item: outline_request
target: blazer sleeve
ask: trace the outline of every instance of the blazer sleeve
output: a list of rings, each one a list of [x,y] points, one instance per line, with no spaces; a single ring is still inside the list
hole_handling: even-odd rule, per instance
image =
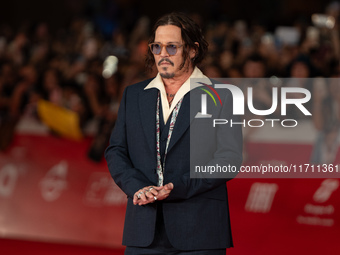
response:
[[[219,178],[203,178],[207,176],[200,178],[190,178],[190,172],[188,171],[183,175],[177,176],[172,180],[174,187],[169,196],[166,200],[170,201],[173,200],[187,199],[192,197],[212,190],[222,185],[226,186],[226,181],[230,180],[236,176],[242,163],[242,154],[243,146],[242,127],[240,117],[233,115],[232,97],[230,93],[225,96],[222,108],[217,118],[231,120],[235,123],[239,123],[228,128],[222,125],[216,126],[216,137],[215,141],[216,145],[216,150],[211,158],[207,160],[206,166],[214,166],[218,165],[223,166],[235,166],[237,170],[236,173],[227,174],[223,173],[216,176]]]
[[[149,180],[138,168],[134,168],[129,157],[128,150],[127,140],[126,123],[126,106],[128,86],[124,91],[120,106],[116,123],[113,131],[111,135],[109,145],[105,152],[105,156],[107,163],[109,171],[116,184],[118,185],[127,196],[132,198],[135,192],[140,189],[147,186],[151,185]]]

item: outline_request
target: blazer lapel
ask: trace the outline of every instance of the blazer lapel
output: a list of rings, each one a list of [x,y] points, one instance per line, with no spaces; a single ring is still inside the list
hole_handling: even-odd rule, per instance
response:
[[[143,130],[152,153],[156,154],[156,109],[158,89],[156,89],[152,88],[152,89],[143,90],[139,95],[139,104],[142,126],[143,126]]]
[[[200,98],[201,93],[202,92],[197,89],[193,89],[188,93],[184,96],[180,110],[177,117],[173,132],[168,149],[169,152],[171,149],[181,137],[190,126],[191,124],[194,120],[196,115],[200,110]]]

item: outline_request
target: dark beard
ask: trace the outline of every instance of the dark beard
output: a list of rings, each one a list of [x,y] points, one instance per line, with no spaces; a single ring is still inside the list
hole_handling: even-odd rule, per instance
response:
[[[173,73],[160,73],[160,76],[165,79],[170,79],[174,77],[176,75]]]
[[[160,76],[165,79],[170,79],[174,77],[175,75],[175,73],[167,73],[166,70],[167,72],[167,67],[163,67],[162,70],[166,72],[164,73],[160,73]],[[183,61],[183,62],[180,67],[179,70],[182,70],[184,67],[187,71],[189,68],[189,64],[188,66],[187,61]],[[160,61],[159,64],[164,61],[168,62],[174,66],[174,65],[170,60],[164,59]]]
[[[173,73],[167,73],[167,67],[163,67],[162,69],[164,69],[162,70],[166,72],[164,73],[160,73],[160,75],[162,78],[169,79],[173,78],[176,75]],[[158,62],[158,66],[159,65],[163,62],[167,62],[171,64],[173,67],[174,65],[174,63],[170,60],[166,58],[163,59]]]

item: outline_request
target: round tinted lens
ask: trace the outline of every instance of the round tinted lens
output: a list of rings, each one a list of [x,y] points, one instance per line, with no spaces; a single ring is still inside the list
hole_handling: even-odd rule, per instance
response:
[[[177,46],[172,44],[170,44],[166,46],[167,52],[171,55],[175,55],[177,51]]]
[[[152,44],[151,49],[151,51],[154,52],[152,53],[157,55],[160,54],[161,50],[161,45],[159,44]]]

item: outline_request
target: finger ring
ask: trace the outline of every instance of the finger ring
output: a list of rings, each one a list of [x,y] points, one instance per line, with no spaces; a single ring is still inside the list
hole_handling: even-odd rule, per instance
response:
[[[157,197],[155,195],[154,198],[155,202],[157,199]]]
[[[141,196],[141,194],[144,192],[139,192],[137,195],[138,200]]]
[[[147,190],[150,191],[155,188],[151,187]]]

